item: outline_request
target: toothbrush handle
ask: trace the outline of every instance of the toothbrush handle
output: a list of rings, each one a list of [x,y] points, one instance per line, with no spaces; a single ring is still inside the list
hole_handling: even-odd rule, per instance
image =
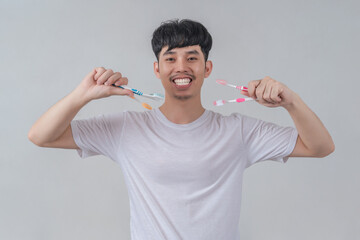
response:
[[[248,90],[248,88],[244,86],[238,86],[231,84],[227,84],[227,86],[235,88],[239,90],[241,90],[245,92],[249,91]]]
[[[123,85],[124,86],[117,86],[114,84],[112,84],[113,86],[118,87],[124,89],[130,90],[135,94],[139,95],[140,96],[144,94],[140,91],[136,89],[131,88]]]
[[[234,88],[241,90],[245,92],[248,92],[248,88],[244,86],[237,86]]]

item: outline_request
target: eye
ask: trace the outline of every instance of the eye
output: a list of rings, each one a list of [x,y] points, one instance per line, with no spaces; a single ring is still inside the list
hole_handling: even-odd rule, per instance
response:
[[[176,59],[172,58],[166,58],[165,61],[170,62],[174,61]]]
[[[195,57],[189,57],[188,60],[191,61],[196,61],[198,59]]]

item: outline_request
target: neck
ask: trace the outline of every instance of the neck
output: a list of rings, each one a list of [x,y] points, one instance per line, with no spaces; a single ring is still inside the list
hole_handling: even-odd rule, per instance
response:
[[[180,100],[171,98],[165,98],[165,101],[163,105],[159,107],[159,109],[169,121],[170,121],[177,124],[187,124],[192,122],[199,118],[204,112],[205,110],[202,105],[200,100],[200,96],[199,98],[195,99]]]

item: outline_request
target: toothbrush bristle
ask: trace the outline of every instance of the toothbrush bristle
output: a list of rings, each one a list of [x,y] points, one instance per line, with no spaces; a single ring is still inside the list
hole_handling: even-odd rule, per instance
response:
[[[142,103],[142,106],[147,109],[150,110],[152,110],[152,107],[149,105],[145,103]]]
[[[164,97],[165,96],[159,93],[154,93],[152,94],[155,98],[156,97],[163,99]]]
[[[219,79],[215,81],[217,82],[216,83],[223,85],[226,85],[228,83],[226,82],[228,81]]]

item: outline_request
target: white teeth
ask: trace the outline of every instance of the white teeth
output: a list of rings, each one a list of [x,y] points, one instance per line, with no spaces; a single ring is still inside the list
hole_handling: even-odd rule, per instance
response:
[[[188,78],[185,78],[181,79],[175,79],[174,81],[176,85],[188,85],[189,84],[191,80]]]

